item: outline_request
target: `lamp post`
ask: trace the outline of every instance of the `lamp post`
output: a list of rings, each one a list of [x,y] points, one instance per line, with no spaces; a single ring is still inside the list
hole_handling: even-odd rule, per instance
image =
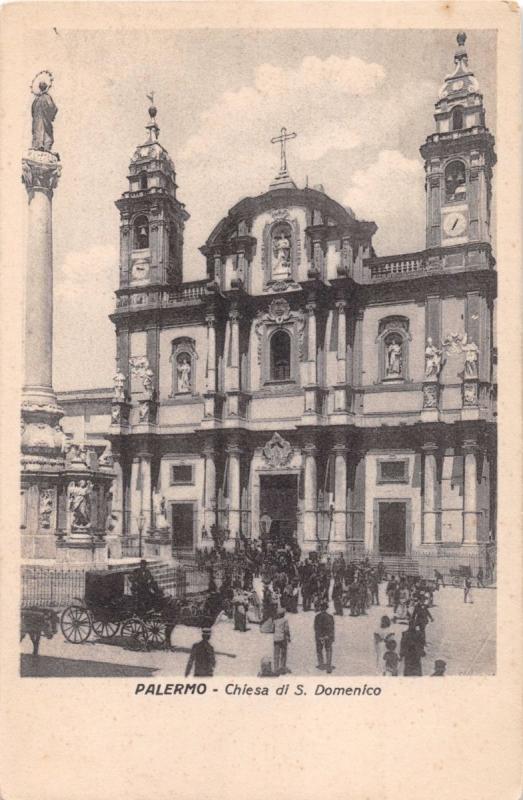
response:
[[[146,520],[143,510],[141,510],[137,520],[139,535],[139,557],[142,558],[142,538]]]

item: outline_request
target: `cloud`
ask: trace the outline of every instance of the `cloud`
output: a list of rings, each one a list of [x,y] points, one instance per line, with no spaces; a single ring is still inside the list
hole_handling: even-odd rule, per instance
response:
[[[296,149],[298,156],[304,161],[313,161],[318,160],[332,150],[344,151],[354,148],[361,144],[361,138],[359,132],[352,129],[347,125],[335,123],[328,123],[321,128],[310,134],[304,134],[298,139]]]
[[[63,259],[56,258],[54,282],[54,343],[55,359],[54,384],[56,389],[82,388],[91,385],[90,375],[96,375],[98,386],[110,385],[114,369],[115,338],[113,325],[107,317],[114,309],[114,289],[117,284],[118,249],[116,245],[95,245],[84,250],[67,252]],[[73,352],[74,358],[68,357]]]
[[[374,220],[380,227],[373,241],[378,254],[399,253],[423,249],[425,237],[425,199],[423,166],[420,159],[409,159],[397,150],[381,150],[375,160],[366,168],[355,171],[352,176],[352,184],[345,195],[344,203],[350,206],[358,217]]]

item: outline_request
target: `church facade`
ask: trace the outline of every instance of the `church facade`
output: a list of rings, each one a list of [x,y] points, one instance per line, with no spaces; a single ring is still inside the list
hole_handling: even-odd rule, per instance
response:
[[[149,109],[148,141],[136,149],[130,164],[127,189],[116,203],[120,213],[120,277],[113,320],[117,341],[117,367],[109,433],[117,476],[112,501],[114,527],[110,535],[113,556],[125,552],[126,543],[143,538],[148,555],[163,556],[210,546],[218,539],[231,549],[238,538],[296,537],[303,551],[414,558],[456,556],[461,563],[482,564],[494,546],[496,481],[494,316],[496,276],[490,229],[494,141],[486,126],[482,95],[468,64],[464,35],[459,37],[453,73],[446,78],[435,107],[435,128],[420,149],[426,171],[426,250],[378,258],[373,247],[374,222],[360,220],[319,188],[298,188],[288,173],[285,146],[290,135],[281,130],[282,169],[263,195],[241,199],[216,226],[201,248],[208,269],[204,280],[183,282],[183,232],[188,213],[178,198],[174,164],[159,140],[155,107]]]

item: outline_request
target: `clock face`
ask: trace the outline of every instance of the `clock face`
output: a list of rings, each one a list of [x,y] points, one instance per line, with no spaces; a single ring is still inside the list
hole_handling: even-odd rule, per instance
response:
[[[147,278],[149,271],[149,266],[146,262],[142,261],[138,261],[133,264],[132,271],[132,280],[141,280]]]
[[[460,212],[453,212],[446,215],[443,220],[443,227],[445,232],[448,237],[454,237],[463,235],[467,227],[467,221],[465,215]]]

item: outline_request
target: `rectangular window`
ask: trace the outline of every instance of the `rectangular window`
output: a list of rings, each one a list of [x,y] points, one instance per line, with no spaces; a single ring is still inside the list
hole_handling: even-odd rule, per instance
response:
[[[378,483],[404,483],[408,482],[408,460],[388,461],[383,460],[378,462]]]
[[[172,465],[170,471],[170,481],[171,485],[179,485],[194,484],[193,465],[181,465]]]

